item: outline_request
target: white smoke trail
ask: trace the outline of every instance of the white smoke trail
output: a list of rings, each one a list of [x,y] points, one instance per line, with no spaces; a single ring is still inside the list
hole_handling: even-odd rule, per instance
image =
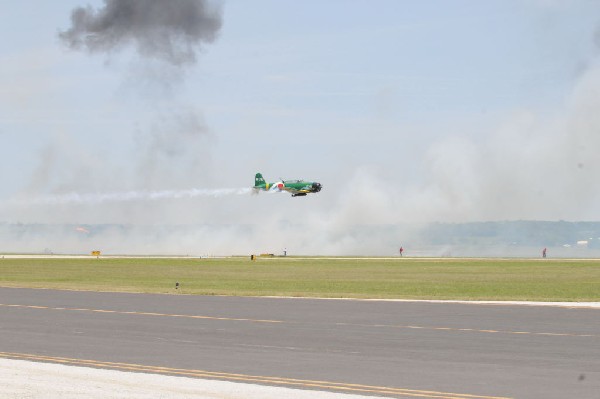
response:
[[[210,189],[202,189],[194,188],[183,190],[136,191],[97,193],[89,193],[81,194],[76,192],[63,194],[50,195],[29,199],[14,199],[10,202],[22,205],[51,205],[74,204],[96,204],[110,202],[149,201],[168,199],[176,199],[202,197],[221,197],[225,196],[250,194],[253,188],[232,188]]]

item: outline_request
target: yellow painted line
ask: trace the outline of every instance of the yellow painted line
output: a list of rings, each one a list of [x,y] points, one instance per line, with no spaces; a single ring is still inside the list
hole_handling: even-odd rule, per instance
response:
[[[150,312],[122,311],[98,309],[80,308],[51,307],[34,305],[6,304],[0,304],[0,307],[7,307],[49,310],[87,312],[117,314],[146,316],[163,317],[169,317],[210,320],[229,321],[236,321],[260,323],[289,324],[299,324],[298,322],[292,321],[261,319],[237,318],[197,315],[169,314]],[[364,324],[342,323],[335,323],[335,325],[342,326],[349,326],[402,329],[415,329],[435,331],[466,332],[493,334],[505,334],[524,335],[545,336],[568,337],[600,338],[600,335],[594,334],[561,333],[543,332],[516,331],[504,330],[498,330],[467,328],[459,328],[436,326],[395,325],[379,324]]]
[[[467,332],[494,334],[506,334],[525,335],[548,336],[571,337],[600,338],[600,335],[592,334],[560,333],[540,332],[517,331],[503,330],[480,329],[468,328],[439,327],[437,326],[426,326],[404,325],[390,325],[378,324],[374,325],[364,324],[340,323],[336,323],[337,325],[344,326],[374,327],[381,328],[412,329],[436,331]]]
[[[136,315],[166,317],[173,317],[197,319],[217,320],[228,321],[243,321],[248,322],[271,323],[284,323],[283,321],[262,319],[237,318],[219,317],[199,315],[166,314],[161,313],[147,312],[122,311],[98,309],[78,308],[50,307],[42,306],[11,304],[0,304],[0,307],[11,307],[20,308],[41,309],[47,310],[68,311],[89,312],[100,313],[106,313],[117,314]]]
[[[453,393],[447,392],[378,386],[325,381],[251,375],[205,371],[207,370],[184,369],[156,366],[91,360],[5,352],[0,352],[0,357],[10,359],[57,363],[76,366],[106,368],[110,369],[171,375],[180,375],[188,377],[225,380],[249,383],[259,383],[296,388],[324,389],[357,393],[363,393],[385,395],[391,395],[403,397],[416,397],[434,399],[511,399],[505,397],[467,394]]]
[[[570,337],[600,338],[600,335],[588,334],[564,333],[535,332],[520,331],[500,330],[481,329],[463,328],[436,327],[414,326],[390,325],[388,326],[379,326],[381,327],[385,327],[403,329],[418,329],[427,330],[446,331],[469,332],[492,334],[503,334],[526,335],[547,336]]]

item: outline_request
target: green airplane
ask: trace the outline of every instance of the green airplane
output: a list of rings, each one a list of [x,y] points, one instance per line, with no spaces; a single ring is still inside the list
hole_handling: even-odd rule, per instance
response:
[[[291,193],[292,197],[305,196],[309,193],[316,193],[320,191],[322,187],[320,183],[300,180],[290,180],[286,181],[282,180],[274,183],[267,183],[260,172],[255,175],[255,184],[253,188],[257,194],[260,190],[267,191],[279,191],[277,192],[285,191]]]

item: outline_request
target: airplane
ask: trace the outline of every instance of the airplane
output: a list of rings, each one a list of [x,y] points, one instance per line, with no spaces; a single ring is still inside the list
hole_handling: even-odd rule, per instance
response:
[[[298,180],[292,180],[284,181],[282,178],[280,181],[273,183],[267,183],[264,179],[261,173],[256,173],[255,178],[255,184],[253,188],[257,194],[260,190],[267,191],[285,191],[291,193],[293,197],[305,196],[309,193],[316,193],[320,191],[322,187],[321,183]]]

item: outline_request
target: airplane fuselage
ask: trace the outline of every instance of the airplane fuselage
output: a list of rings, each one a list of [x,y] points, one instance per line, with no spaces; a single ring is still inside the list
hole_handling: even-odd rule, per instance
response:
[[[255,184],[253,188],[258,191],[260,190],[267,191],[286,191],[292,194],[292,197],[305,196],[309,193],[316,193],[320,191],[322,187],[321,183],[301,180],[292,180],[286,181],[282,180],[277,182],[271,183],[266,182],[260,173],[257,173],[255,179]]]

